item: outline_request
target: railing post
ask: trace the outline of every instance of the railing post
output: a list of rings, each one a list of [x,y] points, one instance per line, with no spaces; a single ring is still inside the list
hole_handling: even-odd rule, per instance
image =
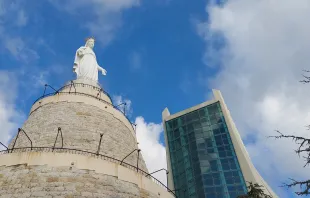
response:
[[[19,136],[19,133],[22,131],[26,136],[30,142],[31,146],[31,151],[33,146],[32,143],[32,141],[31,140],[27,134],[23,129],[19,128],[18,129],[18,133],[15,140],[13,145],[11,153],[12,152],[13,152],[16,142]]]
[[[15,147],[16,142],[18,138],[19,134],[21,130],[22,129],[18,128],[18,132],[13,144],[12,149],[13,150],[11,151],[12,153]]]
[[[125,106],[127,105],[126,102],[123,102],[123,103],[113,106],[113,107],[118,109],[117,107],[121,106],[119,105],[124,105],[123,108],[124,109],[123,112],[119,109],[120,112],[121,111],[125,116]]]
[[[104,89],[100,88],[97,94],[97,98],[101,98],[101,93],[103,90]]]
[[[22,128],[18,129],[23,132],[26,136],[30,142],[31,144],[31,151],[33,146],[32,141],[27,134]]]
[[[45,84],[44,87],[44,91],[42,97],[46,96],[45,95],[47,84]]]
[[[126,157],[121,160],[121,164],[119,165],[122,165],[123,161],[130,155],[137,150],[139,151],[141,149],[135,149],[130,153],[126,156]]]
[[[139,169],[138,167],[139,165],[139,155],[141,150],[139,148],[138,150],[137,163],[137,173]]]
[[[1,145],[6,148],[7,152],[9,150],[7,146],[5,146],[1,141],[0,143]]]
[[[58,137],[59,133],[61,134],[62,144],[61,148],[63,148],[63,135],[61,129],[61,127],[58,127],[58,130],[56,138],[54,144],[52,151],[54,151]]]
[[[126,117],[126,108],[127,104],[125,102],[124,104],[124,108],[123,112],[124,110],[124,114]]]
[[[170,171],[166,170],[166,176],[167,182],[166,186],[167,184],[167,189],[169,189],[168,184],[168,176],[169,172]]]
[[[97,155],[99,155],[101,142],[102,141],[103,133],[100,134],[100,139],[97,151]]]
[[[70,95],[72,86],[74,87],[75,91],[76,94],[76,90],[75,85],[72,79],[71,82],[69,92]]]
[[[131,123],[133,127],[135,134],[136,132],[136,128],[137,124],[133,123]]]
[[[59,126],[58,131],[60,131],[62,140],[62,149],[63,147],[63,136],[61,128]]]

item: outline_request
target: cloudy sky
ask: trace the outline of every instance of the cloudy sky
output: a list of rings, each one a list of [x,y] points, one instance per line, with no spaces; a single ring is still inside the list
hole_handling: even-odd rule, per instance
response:
[[[167,106],[172,114],[209,99],[212,88],[220,89],[229,108],[256,168],[280,197],[294,197],[292,192],[278,186],[290,178],[302,179],[310,178],[309,168],[302,168],[305,162],[294,154],[295,144],[288,140],[273,140],[265,137],[275,134],[274,129],[289,134],[310,136],[305,126],[310,123],[309,85],[302,84],[302,69],[310,69],[310,2],[306,0],[239,0],[215,1],[197,0],[193,1],[179,0],[158,0],[154,1],[138,0],[49,0],[42,1],[36,0],[18,1],[0,0],[0,124],[1,128],[0,141],[7,143],[26,119],[33,101],[43,93],[43,85],[47,83],[57,88],[67,81],[75,78],[72,69],[74,54],[77,48],[84,44],[84,37],[95,36],[97,41],[95,49],[99,63],[108,71],[108,75],[99,79],[106,91],[113,95],[115,101],[127,101],[131,120],[137,124],[137,137],[149,170],[153,171],[166,166],[161,119],[161,112]],[[155,175],[164,180],[163,173]]]

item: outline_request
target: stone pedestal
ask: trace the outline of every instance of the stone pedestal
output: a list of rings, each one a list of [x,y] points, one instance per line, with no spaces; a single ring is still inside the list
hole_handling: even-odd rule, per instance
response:
[[[14,151],[0,153],[0,197],[114,197],[173,197],[163,187],[153,182],[147,174],[148,172],[143,157],[138,151],[137,143],[134,128],[124,114],[113,106],[110,96],[101,88],[99,84],[82,79],[69,82],[57,92],[46,97],[41,98],[32,105],[28,119],[24,124],[18,138],[14,137],[8,148]],[[103,134],[99,150],[100,134]],[[26,135],[32,140],[32,147]],[[125,159],[124,159],[130,152],[134,152]],[[26,195],[20,195],[25,191]]]

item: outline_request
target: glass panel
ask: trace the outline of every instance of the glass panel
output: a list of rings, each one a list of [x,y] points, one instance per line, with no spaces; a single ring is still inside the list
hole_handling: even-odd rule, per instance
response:
[[[197,132],[195,135],[197,139],[202,139],[204,137],[203,134],[204,133]]]
[[[189,143],[188,142],[188,141],[186,136],[181,136],[181,145],[183,146]]]
[[[174,132],[174,138],[178,138],[180,135],[179,129],[176,129]]]
[[[200,118],[207,116],[207,114],[204,109],[200,109],[199,112]]]
[[[227,130],[222,123],[221,125],[220,123],[219,127],[220,133],[226,133]]]
[[[201,121],[197,121],[193,122],[194,129],[198,129],[202,127],[201,123],[199,122]]]
[[[223,144],[221,136],[215,136],[215,141],[218,146],[224,145]]]
[[[181,149],[177,151],[176,150],[176,154],[178,161],[183,161],[183,153]]]
[[[177,120],[176,119],[172,121],[173,125],[173,129],[177,128],[178,127]]]
[[[187,128],[188,133],[189,133],[194,130],[194,128],[193,124],[189,124],[188,123]]]
[[[205,140],[207,147],[213,147],[212,140],[211,138],[206,138]]]
[[[214,179],[214,185],[220,185],[221,184],[221,180],[219,179]]]
[[[176,139],[174,142],[175,146],[175,150],[179,150],[181,147],[180,138]]]
[[[204,184],[207,186],[213,186],[213,180],[211,179],[206,179],[208,180],[204,180]]]
[[[225,148],[221,146],[222,147],[217,147],[218,151],[220,152],[221,151],[225,151]]]
[[[226,139],[224,139],[223,142],[224,145],[228,145],[229,143],[230,142]]]
[[[246,187],[234,149],[230,137],[219,103],[215,103],[182,116],[170,121],[166,122],[167,136],[169,144],[169,150],[171,159],[174,181],[174,185],[175,189],[186,189],[185,193],[182,191],[178,192],[181,198],[195,197],[228,198],[230,193],[235,193],[235,195],[246,194]],[[224,193],[226,187],[231,186],[228,192]]]
[[[226,155],[229,157],[233,156],[232,151],[226,151]]]
[[[230,170],[230,167],[228,163],[223,163],[222,166],[223,170]]]
[[[201,169],[201,173],[209,173],[210,171],[210,166],[202,166]]]
[[[170,131],[173,129],[173,125],[172,122],[168,122],[166,126],[167,126],[167,130]]]
[[[227,156],[225,151],[219,151],[219,155],[222,159],[223,158]]]
[[[196,198],[197,197],[196,194],[192,194],[191,196],[190,194],[190,198]]]
[[[239,194],[235,192],[229,192],[230,197],[237,197],[241,194]]]
[[[214,129],[213,131],[214,135],[220,135],[221,133],[220,129]]]
[[[179,128],[180,132],[180,135],[185,135],[187,133],[186,128],[184,125],[183,127],[181,127]]]
[[[189,194],[191,194],[195,193],[195,186],[193,186],[189,188]]]
[[[189,149],[186,147],[182,147],[183,156],[184,158],[183,159],[185,160],[185,157],[188,156],[189,152]]]
[[[197,149],[199,149],[204,150],[205,148],[205,143],[200,143],[198,144],[197,145]]]
[[[172,141],[169,145],[171,153],[173,151],[175,151],[175,146]]]
[[[226,179],[226,183],[229,184],[234,184],[234,180],[232,178],[230,179]]]
[[[204,126],[209,126],[210,124],[207,118],[202,118],[200,121],[201,125]]]
[[[217,161],[211,161],[210,164],[212,172],[213,171],[217,171],[218,169]]]
[[[179,118],[177,120],[177,126],[178,128],[182,126],[183,124],[182,120]]]
[[[189,137],[189,143],[191,141],[195,141],[195,134],[192,132],[191,132],[188,137]]]
[[[192,114],[192,120],[194,121],[195,120],[199,120],[199,115],[198,111],[194,111]]]
[[[230,163],[230,169],[235,170],[233,169],[237,169],[237,167],[235,163]]]
[[[214,114],[218,112],[218,108],[217,105],[213,104],[213,105],[208,106],[208,112],[209,116]]]
[[[207,151],[209,153],[214,153],[215,152],[214,148],[208,148]]]
[[[192,121],[193,119],[192,113],[190,113],[186,115],[186,122],[188,123]]]

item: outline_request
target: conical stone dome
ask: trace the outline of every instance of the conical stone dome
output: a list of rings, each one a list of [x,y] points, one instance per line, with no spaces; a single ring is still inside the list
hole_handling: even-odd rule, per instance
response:
[[[0,196],[17,197],[115,197],[173,197],[162,184],[150,177],[144,161],[137,144],[134,127],[124,114],[114,106],[109,95],[104,91],[97,82],[83,79],[78,79],[69,82],[63,87],[53,93],[44,95],[33,104],[28,118],[22,127],[9,145],[9,150],[0,152]]]

